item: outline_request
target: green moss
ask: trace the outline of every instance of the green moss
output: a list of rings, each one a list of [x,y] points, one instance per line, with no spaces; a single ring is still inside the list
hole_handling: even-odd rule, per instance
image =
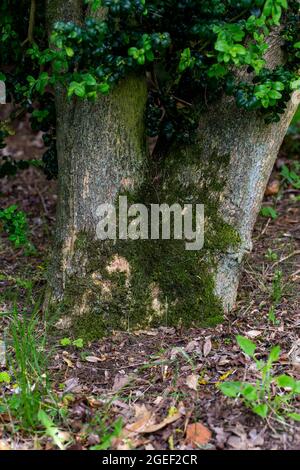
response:
[[[145,204],[156,203],[201,203],[205,205],[206,220],[204,249],[199,251],[185,251],[185,241],[173,240],[149,240],[106,242],[95,241],[91,235],[84,233],[78,234],[75,245],[75,250],[73,275],[68,278],[65,290],[64,301],[60,308],[62,314],[73,312],[72,318],[74,335],[89,340],[108,334],[112,330],[132,330],[162,325],[175,326],[213,326],[222,321],[222,307],[221,302],[214,293],[214,270],[219,254],[238,244],[240,240],[235,230],[223,221],[218,211],[220,195],[223,187],[229,157],[213,155],[207,161],[199,160],[199,146],[193,151],[172,153],[172,158],[160,163],[161,174],[153,173],[150,166],[147,180],[136,194],[128,194],[128,204],[141,201]],[[127,261],[130,273],[117,271],[111,272],[106,268],[117,258]],[[85,266],[86,274],[83,278],[80,274],[82,260],[86,260]]]

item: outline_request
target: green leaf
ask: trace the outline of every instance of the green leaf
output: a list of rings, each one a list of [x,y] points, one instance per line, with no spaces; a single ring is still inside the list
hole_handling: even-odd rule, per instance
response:
[[[77,347],[78,348],[82,348],[83,346],[83,340],[84,339],[80,338],[76,340],[75,340],[72,342],[73,346]]]
[[[106,94],[108,93],[110,89],[110,85],[108,83],[102,82],[104,83],[99,84],[98,88],[99,90],[102,94]]]
[[[274,208],[270,207],[263,207],[260,212],[260,214],[264,217],[272,218],[274,220],[278,217],[278,213],[277,212]]]
[[[253,412],[263,418],[266,418],[268,414],[268,406],[265,404],[261,404],[252,408]]]
[[[295,421],[300,422],[300,414],[298,413],[289,413],[287,416]]]
[[[248,356],[253,357],[255,352],[256,346],[252,341],[245,337],[238,335],[236,338],[238,344],[244,353]]]
[[[62,346],[66,346],[71,345],[71,340],[68,338],[64,338],[60,340],[60,345]]]
[[[65,438],[61,433],[60,430],[56,427],[51,418],[42,410],[41,409],[38,413],[38,419],[44,427],[47,435],[52,438],[53,442],[58,446],[60,450],[65,450],[65,444],[64,446]]]
[[[73,57],[74,55],[74,51],[71,47],[67,47],[66,45],[65,50],[68,57]]]
[[[82,99],[85,95],[85,87],[83,83],[73,82],[75,81],[71,82],[68,88],[68,97],[72,96],[74,94],[79,97],[82,97]]]
[[[257,394],[257,390],[254,386],[250,384],[251,385],[246,385],[244,389],[243,389],[241,393],[247,401],[257,401],[258,396]]]
[[[269,93],[269,95],[272,99],[279,100],[282,96],[282,94],[276,90],[271,90]]]
[[[220,384],[219,383],[219,388],[225,396],[233,398],[236,398],[241,392],[242,384],[243,383],[235,381],[237,382],[227,382]]]
[[[0,372],[0,383],[5,383],[9,384],[11,380],[11,376],[6,372]]]
[[[91,74],[87,73],[88,74],[84,74],[82,77],[86,85],[91,86],[95,86],[97,82],[96,80]]]
[[[277,383],[280,387],[285,388],[291,388],[292,390],[295,388],[296,382],[293,378],[287,375],[282,375],[278,377],[277,376],[276,381]]]
[[[271,349],[270,354],[268,360],[269,363],[277,362],[280,356],[281,350],[279,346],[276,346]]]

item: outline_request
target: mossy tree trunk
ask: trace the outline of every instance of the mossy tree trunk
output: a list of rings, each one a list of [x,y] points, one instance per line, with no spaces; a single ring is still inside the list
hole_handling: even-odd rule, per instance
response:
[[[297,105],[297,99],[292,100],[279,124],[266,125],[260,117],[237,110],[234,103],[227,98],[209,109],[201,116],[196,143],[185,148],[172,148],[161,158],[150,157],[146,149],[144,127],[144,114],[147,96],[146,83],[143,77],[132,76],[121,82],[108,97],[101,97],[95,104],[75,99],[68,101],[63,90],[58,89],[56,93],[57,127],[57,145],[59,168],[59,194],[56,235],[49,279],[49,303],[61,313],[59,325],[64,328],[74,327],[76,334],[84,334],[90,338],[98,336],[112,329],[137,328],[162,324],[169,325],[212,325],[221,320],[223,310],[230,310],[235,302],[241,263],[245,253],[251,250],[251,235],[267,182],[279,148]],[[127,194],[130,201],[147,204],[156,203],[200,203],[205,205],[205,245],[202,251],[185,251],[185,240],[145,240],[109,242],[96,240],[97,208],[102,203],[116,203],[117,195]],[[49,1],[49,23],[59,19],[82,21],[81,1]],[[278,46],[269,61],[280,60]]]

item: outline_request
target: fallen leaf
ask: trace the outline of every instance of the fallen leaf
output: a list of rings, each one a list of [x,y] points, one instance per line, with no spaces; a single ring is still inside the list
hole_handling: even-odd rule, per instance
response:
[[[203,353],[204,357],[207,357],[211,351],[212,349],[212,344],[210,338],[208,338],[205,342],[203,348]]]
[[[93,363],[101,362],[101,359],[95,356],[88,356],[84,359],[88,362]]]
[[[186,382],[187,386],[191,389],[197,391],[198,387],[198,380],[199,378],[196,374],[192,374],[187,377]]]
[[[201,423],[193,423],[195,424],[190,424],[187,426],[186,435],[186,439],[187,443],[192,444],[199,446],[207,444],[210,440],[212,436],[211,431]]]
[[[66,357],[63,356],[63,357],[64,362],[69,366],[67,367],[73,368],[75,367],[71,360]]]
[[[263,333],[259,330],[251,330],[247,332],[246,331],[246,336],[250,337],[251,338],[255,338],[261,335]]]

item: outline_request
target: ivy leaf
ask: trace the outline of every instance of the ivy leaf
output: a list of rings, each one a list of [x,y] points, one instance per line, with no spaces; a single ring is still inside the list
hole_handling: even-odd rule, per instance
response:
[[[70,97],[74,94],[79,97],[83,98],[85,95],[85,87],[83,83],[73,82],[75,81],[71,82],[68,88],[68,97]]]
[[[289,413],[287,416],[295,421],[300,422],[300,414],[298,413]]]
[[[272,218],[273,220],[277,219],[278,215],[277,211],[274,208],[270,207],[263,207],[260,212],[260,214],[264,217]]]
[[[90,86],[95,86],[97,83],[96,79],[90,74],[88,72],[86,75],[85,73],[82,77],[84,81],[85,85]]]

